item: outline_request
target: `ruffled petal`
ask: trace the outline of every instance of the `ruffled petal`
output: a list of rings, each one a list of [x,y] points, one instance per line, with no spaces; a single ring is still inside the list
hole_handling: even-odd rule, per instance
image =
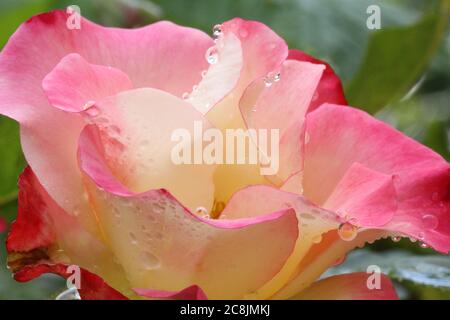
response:
[[[78,54],[74,53],[64,57],[58,64],[43,80],[43,88],[48,99],[51,105],[60,109],[71,112],[78,112],[82,111],[95,102],[109,96],[131,89],[133,86],[128,76],[120,70],[111,67],[89,64]]]
[[[181,99],[162,91],[148,88],[143,88],[124,92],[101,101],[93,107],[95,111],[94,116],[90,116],[92,109],[85,110],[90,122],[96,124],[99,128],[101,142],[106,151],[106,160],[113,173],[122,183],[135,192],[141,192],[151,189],[165,188],[171,191],[173,195],[193,211],[200,206],[208,209],[212,208],[214,195],[213,174],[216,165],[206,164],[197,158],[198,151],[202,156],[202,133],[211,127],[200,112]]]
[[[19,182],[18,214],[17,219],[12,225],[7,238],[8,264],[12,272],[16,274],[25,269],[27,274],[32,273],[36,266],[44,264],[76,264],[87,270],[98,274],[108,281],[111,286],[127,294],[131,293],[128,283],[120,266],[115,263],[113,255],[104,244],[81,227],[77,220],[62,210],[48,195],[34,175],[29,166],[20,177]],[[23,276],[19,276],[20,281],[26,281]],[[37,272],[36,277],[41,273]]]
[[[84,300],[127,300],[128,298],[108,285],[102,278],[84,269],[80,269],[80,286],[77,290],[80,296]],[[68,266],[63,264],[39,264],[25,267],[15,274],[14,279],[20,282],[26,282],[38,277],[45,273],[51,273],[59,275],[67,279],[74,274]]]
[[[138,29],[104,28],[81,17],[81,29],[70,30],[66,25],[68,14],[63,11],[54,11],[36,16],[20,26],[3,50],[0,56],[0,113],[21,122],[21,142],[26,159],[52,198],[69,213],[80,212],[79,217],[85,227],[93,232],[95,223],[89,213],[89,207],[83,197],[83,187],[76,160],[77,141],[85,121],[78,115],[68,114],[50,105],[42,89],[42,79],[69,53],[78,53],[89,63],[118,69],[128,75],[135,87],[154,87],[179,96],[201,80],[201,71],[208,67],[203,53],[214,43],[209,36],[198,30],[178,26],[169,22],[160,22]]]
[[[223,298],[240,298],[257,289],[272,278],[281,268],[291,254],[298,236],[297,220],[293,211],[288,209],[255,218],[225,221],[216,221],[198,217],[182,206],[173,196],[163,189],[153,190],[138,194],[131,192],[113,177],[104,160],[101,146],[92,134],[92,127],[87,127],[80,140],[80,166],[86,175],[85,179],[94,208],[101,224],[108,244],[122,264],[132,285],[136,287],[168,291],[176,291],[195,283],[200,285],[210,299]]]
[[[350,185],[362,184],[366,186],[365,191],[351,193],[356,196],[353,203],[347,203],[350,207],[355,205],[360,212],[358,218],[368,221],[377,216],[376,221],[370,222],[386,230],[403,234],[417,238],[441,252],[448,252],[450,248],[450,202],[449,197],[450,175],[450,165],[440,156],[431,150],[363,112],[352,108],[332,105],[324,105],[308,115],[306,129],[311,141],[306,145],[303,184],[305,196],[315,203],[327,207],[327,201],[332,197],[333,207],[337,205],[336,198],[344,198],[338,194],[346,193],[345,189]],[[391,213],[379,212],[384,209],[392,212],[394,191],[390,183],[394,184],[397,203],[397,209],[390,219]],[[378,204],[383,198],[390,204],[387,209]],[[342,211],[348,211],[343,202],[339,206]],[[354,164],[359,164],[367,168],[363,170]],[[371,217],[363,217],[364,211]],[[367,193],[369,186],[373,190]]]
[[[325,103],[329,103],[341,105],[347,105],[342,84],[339,78],[332,68],[329,64],[325,62],[315,58],[299,50],[294,49],[289,51],[288,60],[293,60],[309,62],[321,65],[325,65],[326,67],[313,98],[308,110],[310,112],[314,110],[321,105]]]
[[[398,296],[392,283],[386,275],[380,273],[380,287],[378,288],[369,289],[367,284],[368,278],[371,274],[360,272],[362,273],[355,273],[338,275],[319,280],[298,295],[292,298],[294,300],[398,300]]]
[[[191,286],[186,288],[179,291],[167,291],[147,289],[142,289],[137,288],[133,290],[141,296],[147,297],[148,298],[174,300],[208,300],[208,298],[200,287],[196,285]]]
[[[294,275],[299,264],[304,258],[315,243],[321,242],[323,234],[331,230],[336,230],[341,222],[335,214],[317,207],[298,194],[282,191],[272,187],[260,185],[247,187],[235,193],[231,198],[221,215],[219,219],[239,219],[253,217],[258,217],[267,212],[275,212],[289,208],[293,208],[297,214],[298,224],[300,235],[298,239],[294,250],[288,261],[280,272],[268,283],[254,293],[251,297],[266,299],[282,288],[291,278]]]

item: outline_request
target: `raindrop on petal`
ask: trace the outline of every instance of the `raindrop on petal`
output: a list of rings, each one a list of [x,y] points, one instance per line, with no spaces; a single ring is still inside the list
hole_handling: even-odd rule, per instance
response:
[[[355,239],[357,235],[358,231],[357,227],[349,223],[343,223],[339,226],[338,231],[338,233],[341,239],[345,241],[351,241]]]
[[[216,24],[215,26],[214,24],[213,31],[213,37],[214,41],[218,40],[222,35],[222,25],[220,24]]]
[[[208,63],[212,65],[217,63],[219,59],[217,48],[215,46],[211,46],[207,51],[206,50],[205,57]]]
[[[435,215],[431,214],[425,214],[422,218],[422,222],[425,229],[432,230],[436,229],[439,223],[439,221],[437,217]]]

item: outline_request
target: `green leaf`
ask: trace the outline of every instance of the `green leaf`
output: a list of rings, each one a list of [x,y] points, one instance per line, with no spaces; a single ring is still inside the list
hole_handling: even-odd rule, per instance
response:
[[[366,50],[366,54],[360,69],[347,88],[346,95],[351,105],[359,107],[371,113],[375,113],[391,102],[405,95],[416,82],[424,71],[433,55],[439,47],[444,35],[450,12],[450,0],[441,0],[440,6],[417,23],[407,27],[386,28],[374,33],[370,39]]]
[[[17,29],[19,25],[28,19],[32,16],[38,13],[47,11],[50,7],[50,0],[17,0],[15,1],[7,1],[0,3],[0,48],[2,48],[9,38],[12,33]]]
[[[24,160],[22,154],[19,138],[19,125],[14,121],[0,115],[0,149],[2,152],[0,159],[0,207],[5,204],[15,199],[17,194],[17,180],[20,173],[24,167]]]
[[[362,249],[351,253],[343,264],[327,271],[323,277],[339,274],[354,272],[365,272],[370,265],[377,265],[381,270],[392,278],[401,281],[408,281],[419,285],[430,286],[447,290],[450,290],[450,256],[428,255],[416,255],[402,251],[393,251],[378,253],[373,252],[366,249]]]

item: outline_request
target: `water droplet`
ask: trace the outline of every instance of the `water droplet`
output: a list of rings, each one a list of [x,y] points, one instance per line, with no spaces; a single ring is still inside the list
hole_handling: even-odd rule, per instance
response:
[[[346,222],[341,224],[338,229],[338,233],[341,239],[345,241],[351,241],[355,239],[357,235],[358,231],[357,227],[351,224]]]
[[[398,242],[403,238],[400,236],[392,236],[391,238],[393,242]]]
[[[240,29],[239,34],[241,37],[242,38],[246,38],[248,35],[248,31],[244,29]]]
[[[217,49],[215,46],[211,46],[207,51],[206,50],[205,57],[208,63],[212,65],[217,63],[219,59],[219,57]]]
[[[310,140],[310,136],[309,133],[306,132],[305,134],[304,141],[305,144],[308,144]]]
[[[429,247],[427,244],[422,242],[421,244],[420,242],[420,247],[425,249]]]
[[[184,92],[182,95],[182,99],[184,99],[185,100],[189,98],[189,93],[188,92]]]
[[[318,236],[314,236],[312,239],[312,242],[315,244],[317,244],[321,242],[322,240],[322,236],[320,235],[316,235]]]
[[[266,87],[268,87],[272,86],[273,83],[276,82],[280,81],[281,77],[281,76],[280,72],[276,72],[274,73],[270,73],[264,77],[264,82]]]
[[[197,215],[202,217],[205,218],[209,218],[209,214],[207,209],[203,207],[197,207],[195,211]]]
[[[203,70],[201,74],[202,78],[205,78],[207,74],[207,71],[209,70]]]
[[[153,254],[149,252],[145,251],[146,252],[142,252],[141,257],[143,264],[143,265],[146,270],[150,270],[155,269],[160,267],[160,260]]]
[[[255,105],[251,110],[252,112],[256,112],[257,111],[257,107]]]
[[[435,215],[431,214],[425,214],[422,218],[422,223],[425,229],[432,230],[436,229],[439,223],[439,221],[437,217]]]
[[[131,240],[131,242],[133,245],[137,245],[138,243],[138,242],[134,233],[130,232],[129,235],[129,236]]]
[[[90,108],[95,105],[96,102],[92,100],[90,100],[83,105],[83,110],[89,109]]]
[[[89,105],[85,110],[87,111],[85,111],[88,116],[92,117],[96,117],[100,114],[100,110],[96,107],[92,105],[96,103],[94,101],[93,103],[90,107]]]
[[[221,37],[223,32],[222,31],[222,25],[220,24],[216,24],[215,26],[214,24],[213,31],[213,36],[212,34],[214,41],[216,41]]]

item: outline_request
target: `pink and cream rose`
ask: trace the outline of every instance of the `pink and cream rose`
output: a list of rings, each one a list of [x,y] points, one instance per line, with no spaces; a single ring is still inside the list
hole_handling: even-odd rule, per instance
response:
[[[340,81],[329,65],[297,50],[289,50],[284,40],[262,23],[237,18],[215,27],[213,38],[198,30],[163,22],[132,30],[103,27],[83,19],[79,30],[66,28],[67,14],[60,10],[32,17],[16,31],[0,55],[0,113],[20,122],[21,142],[28,166],[20,177],[18,214],[7,239],[8,262],[16,280],[27,281],[48,272],[68,277],[67,265],[76,265],[81,267],[81,296],[85,299],[122,299],[144,297],[174,299],[335,299],[393,299],[397,296],[389,279],[383,275],[381,290],[368,290],[365,273],[346,274],[318,280],[322,273],[354,248],[384,237],[412,237],[444,254],[450,251],[449,163],[436,153],[360,110],[347,106]],[[179,165],[171,162],[172,132],[179,128],[193,129],[193,122],[225,132],[229,129],[275,129],[279,131],[279,168],[275,175],[261,175],[259,164],[205,164]]]

